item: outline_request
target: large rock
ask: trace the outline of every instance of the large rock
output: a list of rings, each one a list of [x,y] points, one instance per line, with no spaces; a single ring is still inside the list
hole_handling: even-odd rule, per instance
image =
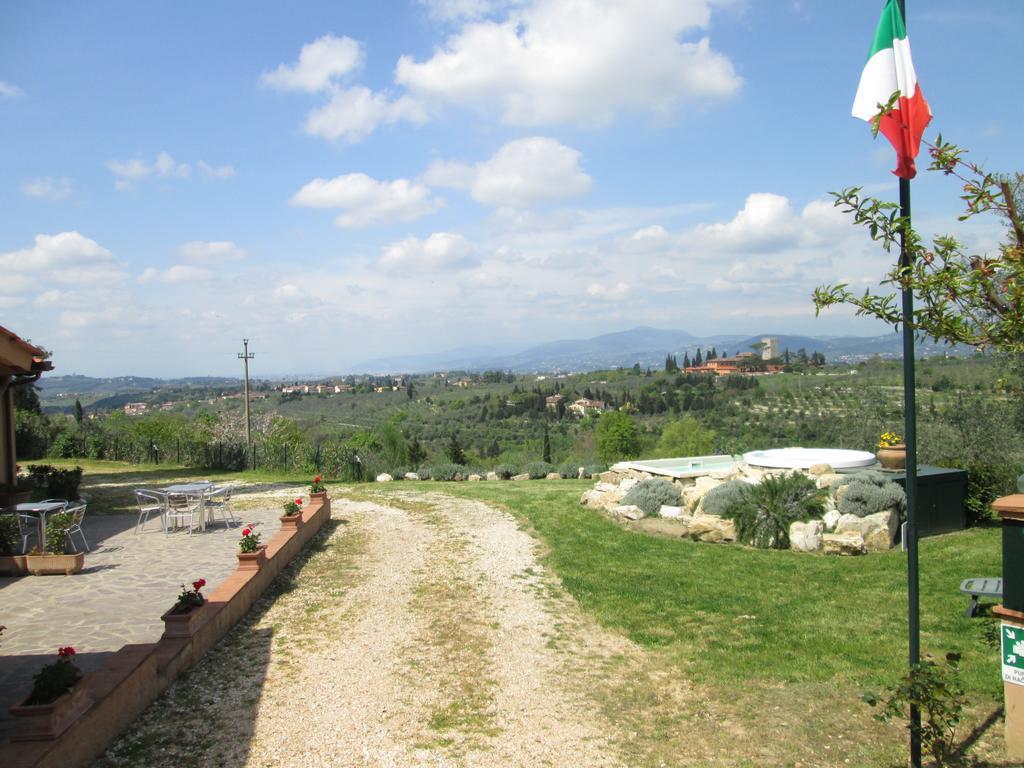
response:
[[[407,472],[404,476],[404,480],[412,480],[417,481],[420,479],[418,473],[414,472]]]
[[[820,489],[831,488],[834,482],[842,479],[842,475],[835,473],[824,473],[816,477],[816,486]]]
[[[550,472],[545,475],[547,480],[561,480],[561,475],[557,472]]]
[[[688,515],[684,511],[682,507],[669,505],[661,505],[659,512],[659,516],[663,518],[677,519]]]
[[[382,473],[376,476],[376,481],[380,483],[389,482],[393,481],[393,476],[387,473]]]
[[[632,528],[657,535],[675,537],[675,538],[687,536],[688,525],[686,521],[690,518],[685,518],[682,520],[666,519],[658,517],[649,517],[631,523],[629,527]]]
[[[613,512],[616,516],[622,517],[628,520],[639,520],[645,517],[645,513],[637,505],[622,505],[614,507]]]
[[[530,479],[529,473],[523,473],[512,476],[511,479],[513,481],[525,481]]]
[[[618,490],[624,495],[640,483],[640,480],[633,477],[627,477],[618,484]]]
[[[486,474],[486,481],[496,481],[501,480],[499,476],[495,471],[491,471]]]
[[[615,485],[625,476],[615,470],[609,470],[604,472],[596,474],[594,477],[600,482],[605,483],[609,483]]]
[[[481,475],[475,473],[468,475],[467,480],[471,482],[478,482],[482,480]]]
[[[717,543],[735,541],[736,536],[734,522],[710,515],[696,515],[687,521],[688,525],[687,535],[692,539],[706,542]]]
[[[594,485],[594,490],[605,493],[616,492],[618,489],[618,485],[601,481]]]
[[[606,502],[606,495],[594,489],[589,489],[584,491],[580,499],[580,504],[584,506],[589,506],[603,508]]]
[[[585,467],[581,466],[578,468],[577,479],[585,479],[586,473]]]
[[[822,536],[824,532],[824,523],[820,520],[806,522],[795,522],[791,524],[789,532],[790,548],[795,551],[802,552],[816,552],[822,548]]]
[[[683,490],[683,503],[691,510],[696,510],[702,498],[708,491],[723,484],[723,480],[716,479],[709,476],[700,476],[696,480],[693,486]]]
[[[845,484],[840,486],[836,488],[834,495],[834,499],[837,506],[849,488],[849,484]]]
[[[890,509],[885,511],[863,517],[848,514],[840,516],[836,529],[836,534],[857,533],[861,535],[868,551],[884,551],[892,548],[899,526],[899,517],[895,510]]]
[[[832,466],[826,463],[818,463],[810,466],[807,470],[807,474],[813,477],[817,477],[828,474],[834,474],[834,470]]]
[[[841,516],[837,509],[830,509],[824,514],[823,519],[825,530],[829,532],[834,532]]]
[[[865,554],[866,551],[864,539],[859,533],[853,532],[840,534],[823,534],[822,539],[823,549],[825,554],[841,555],[849,555],[849,556]]]

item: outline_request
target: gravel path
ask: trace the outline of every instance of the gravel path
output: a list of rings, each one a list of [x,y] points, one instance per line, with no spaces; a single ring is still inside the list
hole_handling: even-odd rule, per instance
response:
[[[399,493],[377,502],[335,500],[330,529],[306,561],[292,568],[293,584],[265,597],[247,620],[158,701],[96,765],[195,766],[406,766],[617,766],[631,737],[598,693],[615,690],[639,653],[627,641],[592,624],[537,561],[537,543],[518,528],[512,516],[480,502],[461,500],[437,493]]]

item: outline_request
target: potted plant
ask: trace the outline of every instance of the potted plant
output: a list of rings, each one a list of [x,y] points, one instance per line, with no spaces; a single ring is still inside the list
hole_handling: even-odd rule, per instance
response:
[[[69,646],[59,648],[57,660],[41,668],[34,678],[33,688],[29,696],[20,704],[10,707],[8,712],[19,720],[11,737],[11,741],[43,740],[56,738],[79,713],[85,703],[84,694],[81,688],[76,685],[83,675],[73,660],[75,649]]]
[[[266,561],[266,544],[260,545],[260,534],[255,531],[256,523],[251,523],[242,530],[237,557],[239,562],[238,571],[258,571]]]
[[[165,624],[164,638],[190,637],[194,632],[204,614],[200,609],[206,604],[206,598],[202,595],[201,590],[206,584],[206,580],[201,578],[192,582],[192,590],[187,589],[184,584],[180,586],[182,590],[174,606],[161,616]]]
[[[317,475],[313,479],[309,490],[311,501],[318,499],[322,501],[327,497],[326,488],[321,475]]]
[[[892,431],[882,432],[878,443],[876,456],[884,469],[893,470],[905,469],[906,465],[906,445],[902,442],[902,438]]]
[[[47,520],[45,540],[45,550],[41,550],[37,547],[26,556],[26,569],[34,575],[64,574],[69,575],[80,572],[84,565],[84,553],[66,553],[68,538],[68,530],[73,523],[73,515],[63,512],[50,515]]]
[[[20,528],[17,516],[13,514],[0,515],[0,574],[14,576],[23,575],[25,571],[25,556],[17,553],[20,547]]]
[[[301,497],[287,502],[283,505],[284,513],[280,518],[282,530],[296,530],[302,526],[303,522],[301,513],[303,501]]]

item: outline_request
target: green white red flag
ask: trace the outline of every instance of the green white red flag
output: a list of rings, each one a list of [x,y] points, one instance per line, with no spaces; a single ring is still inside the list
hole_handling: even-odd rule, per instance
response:
[[[911,51],[905,23],[896,0],[887,0],[878,23],[868,59],[861,76],[852,111],[853,116],[871,122],[881,111],[878,104],[886,105],[894,92],[899,91],[899,101],[890,113],[881,117],[878,128],[896,149],[898,164],[893,173],[904,179],[912,179],[916,174],[915,159],[918,153],[923,132],[931,118],[931,111],[920,90],[911,57]]]

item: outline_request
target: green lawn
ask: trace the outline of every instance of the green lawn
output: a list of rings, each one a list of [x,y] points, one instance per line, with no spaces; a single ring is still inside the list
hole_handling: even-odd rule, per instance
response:
[[[898,550],[856,558],[820,556],[691,542],[630,532],[577,502],[589,482],[432,484],[435,489],[504,506],[528,525],[548,548],[546,561],[581,605],[605,626],[619,628],[641,646],[664,648],[695,680],[722,683],[833,681],[870,687],[890,684],[905,670],[907,651],[906,555]],[[966,576],[1001,575],[1000,529],[986,528],[924,539],[920,544],[921,651],[939,656],[953,650],[963,654],[962,677],[971,697],[1001,701],[1002,689],[997,649],[985,639],[993,619],[964,617],[966,599],[957,589]]]

